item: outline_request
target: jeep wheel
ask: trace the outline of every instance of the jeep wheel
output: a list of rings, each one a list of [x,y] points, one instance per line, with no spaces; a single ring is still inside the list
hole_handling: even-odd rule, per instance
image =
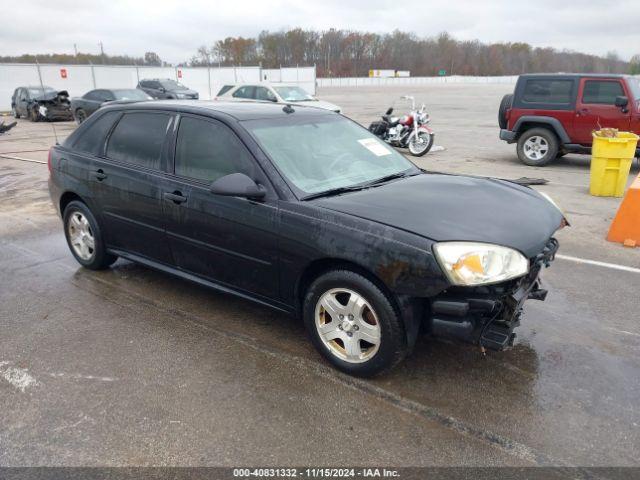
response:
[[[544,166],[557,157],[559,147],[557,138],[553,132],[545,128],[534,128],[524,132],[519,138],[517,144],[517,153],[520,160],[525,164],[531,166]]]
[[[506,113],[509,108],[511,108],[513,100],[513,94],[504,95],[500,103],[498,115],[498,121],[500,129],[506,129],[508,122],[506,117]]]

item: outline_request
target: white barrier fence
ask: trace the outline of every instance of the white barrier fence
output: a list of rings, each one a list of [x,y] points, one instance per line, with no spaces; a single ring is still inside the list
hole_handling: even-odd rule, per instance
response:
[[[0,111],[9,111],[11,107],[11,97],[18,86],[37,86],[41,84],[60,90],[67,90],[71,96],[83,96],[87,91],[97,88],[135,88],[139,81],[146,78],[167,78],[176,80],[199,93],[200,99],[207,100],[213,99],[223,85],[269,81],[276,83],[297,84],[314,95],[316,91],[316,67],[289,67],[277,69],[263,69],[258,66],[228,67],[154,67],[91,65],[37,64],[0,64]]]
[[[517,80],[518,76],[440,76],[436,77],[356,77],[334,78],[317,78],[317,87],[343,87],[376,86],[397,86],[414,85],[437,84],[479,84],[515,84]]]

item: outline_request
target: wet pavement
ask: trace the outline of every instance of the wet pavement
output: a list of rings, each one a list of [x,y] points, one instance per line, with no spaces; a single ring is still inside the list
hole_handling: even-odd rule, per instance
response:
[[[104,273],[80,269],[67,250],[60,223],[48,199],[46,165],[23,160],[46,161],[46,149],[53,141],[51,125],[22,122],[7,136],[0,137],[0,406],[0,465],[374,465],[409,466],[433,465],[518,466],[638,466],[640,453],[640,328],[638,318],[640,274],[558,259],[543,275],[550,293],[546,302],[528,301],[515,347],[507,352],[481,354],[475,347],[421,338],[414,354],[395,371],[374,380],[354,379],[332,370],[312,348],[299,321],[250,303],[121,260]],[[574,226],[560,233],[561,254],[640,268],[640,249],[625,249],[601,239],[620,200],[587,196],[588,163],[578,155],[559,165],[537,170],[517,163],[512,148],[498,142],[493,107],[505,86],[456,87],[452,90],[424,88],[416,92],[432,100],[437,142],[448,149],[419,159],[420,166],[485,175],[545,177],[551,182],[543,187],[564,205]],[[397,92],[374,89],[351,92],[334,89],[319,93],[362,122],[373,118]],[[73,129],[72,124],[55,124],[60,138]],[[466,111],[462,132],[452,122]]]

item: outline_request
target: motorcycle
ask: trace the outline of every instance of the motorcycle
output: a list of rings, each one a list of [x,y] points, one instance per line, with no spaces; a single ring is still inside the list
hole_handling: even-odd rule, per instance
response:
[[[426,112],[424,104],[416,111],[414,97],[410,96],[403,96],[402,99],[411,101],[411,110],[408,114],[401,117],[396,117],[392,116],[394,108],[390,107],[382,117],[382,121],[372,122],[368,130],[387,143],[398,148],[408,148],[410,152],[413,156],[423,156],[433,147],[435,132],[427,125],[431,119]]]

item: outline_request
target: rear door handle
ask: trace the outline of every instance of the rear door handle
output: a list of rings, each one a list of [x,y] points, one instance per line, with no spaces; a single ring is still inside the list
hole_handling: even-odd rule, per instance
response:
[[[176,192],[164,192],[163,194],[163,198],[168,201],[171,201],[176,204],[179,204],[183,203],[187,201],[187,197],[182,195],[182,193],[178,191],[174,191]]]
[[[99,181],[101,181],[107,178],[107,176],[102,169],[98,169],[98,170],[94,172],[94,174],[95,178]]]

